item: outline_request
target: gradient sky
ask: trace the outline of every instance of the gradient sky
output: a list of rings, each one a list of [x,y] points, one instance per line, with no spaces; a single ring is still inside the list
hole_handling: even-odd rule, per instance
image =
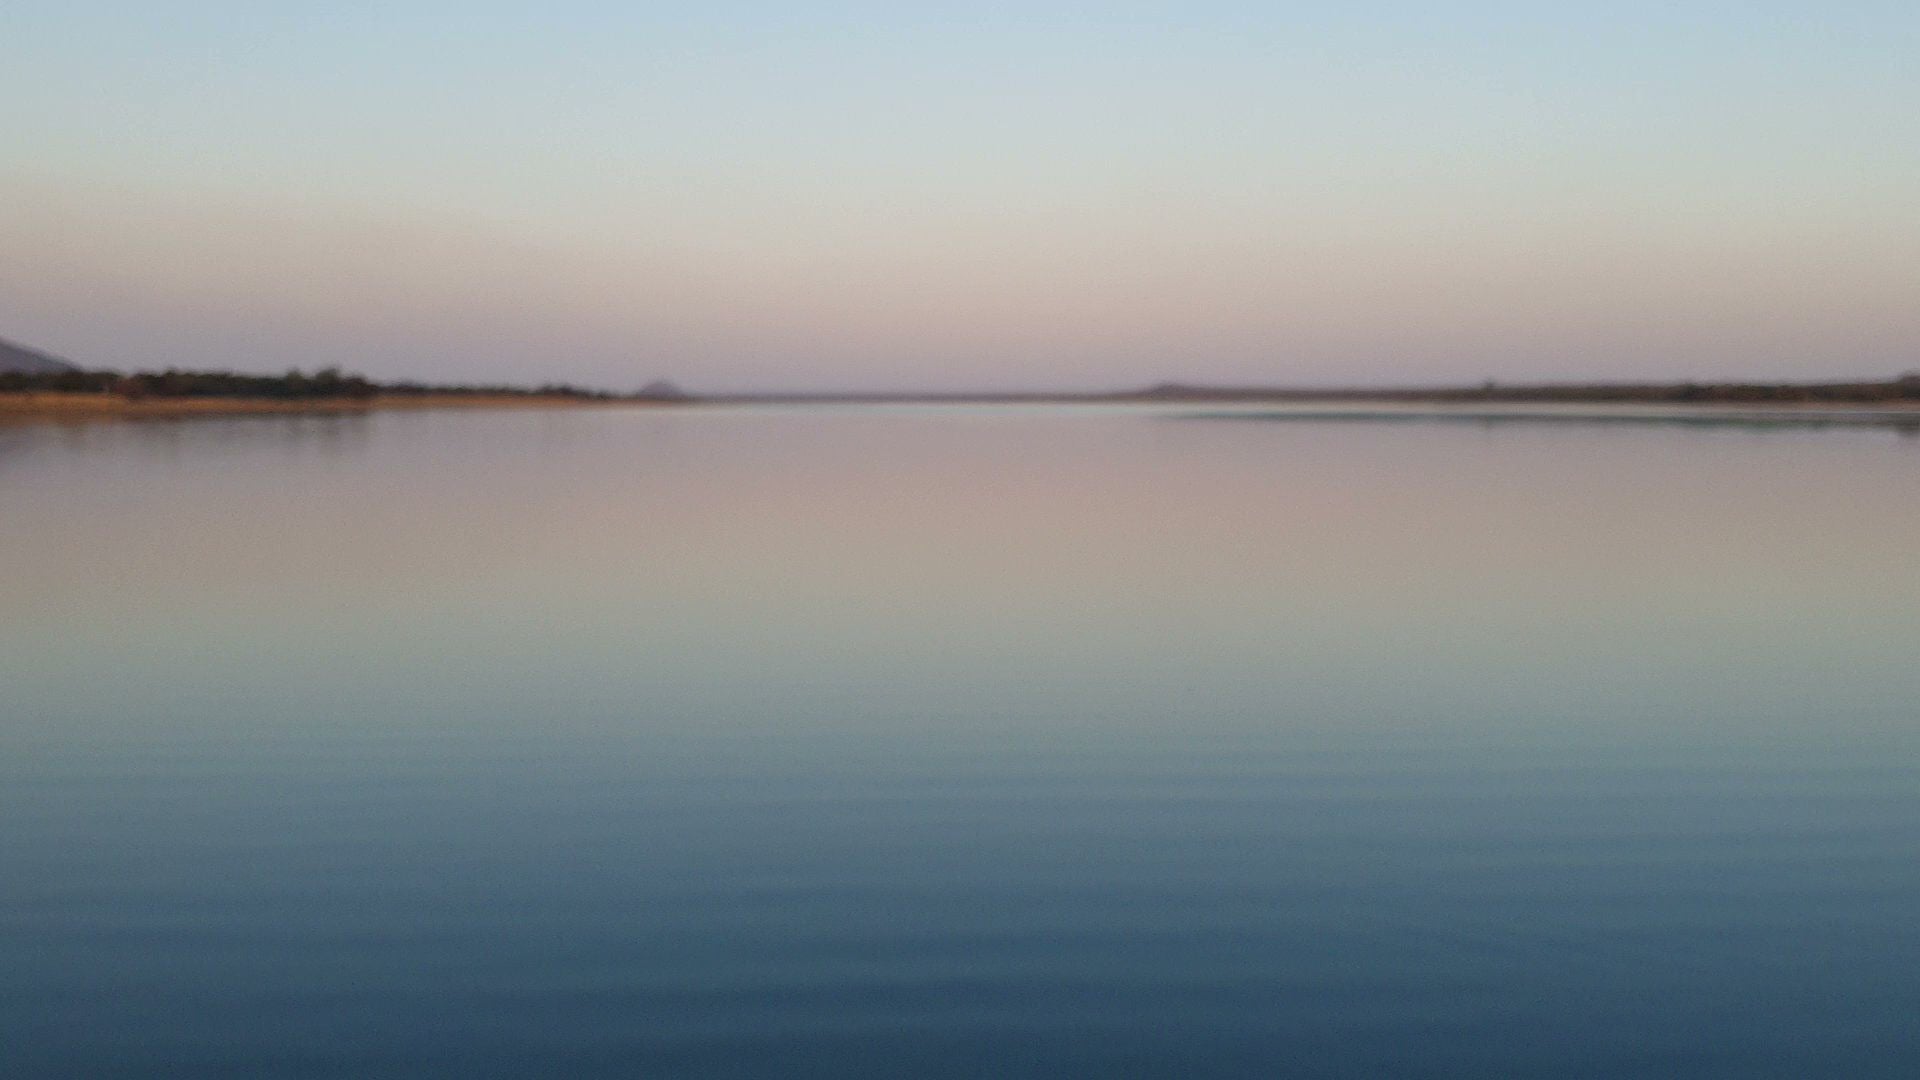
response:
[[[383,377],[581,381],[621,388],[666,375],[694,389],[1108,387],[1170,379],[1313,384],[1638,377],[1873,378],[1920,366],[1920,4],[1891,3],[961,5],[673,3],[12,3],[0,22],[0,334],[96,366],[347,367]]]

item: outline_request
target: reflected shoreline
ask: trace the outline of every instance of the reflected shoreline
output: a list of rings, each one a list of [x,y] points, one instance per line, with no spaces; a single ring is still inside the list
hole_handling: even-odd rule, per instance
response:
[[[1874,427],[1892,429],[1904,435],[1920,435],[1920,411],[1900,409],[1777,407],[1773,408],[1606,406],[1501,406],[1453,407],[1431,404],[1411,404],[1399,407],[1370,404],[1350,406],[1330,405],[1186,410],[1170,415],[1170,419],[1287,422],[1398,423],[1471,423],[1486,426],[1521,424],[1612,424],[1770,428]]]
[[[325,398],[306,400],[201,397],[134,400],[116,395],[72,393],[0,393],[0,424],[12,422],[86,422],[104,420],[173,420],[259,416],[358,416],[381,411],[413,411],[451,409],[536,409],[620,406],[654,406],[661,403],[649,400],[609,400],[537,395],[388,395],[369,399]]]

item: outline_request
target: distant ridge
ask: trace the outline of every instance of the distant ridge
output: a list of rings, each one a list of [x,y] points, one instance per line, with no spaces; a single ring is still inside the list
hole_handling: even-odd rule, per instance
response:
[[[81,370],[78,366],[54,356],[0,339],[0,374],[56,374]]]

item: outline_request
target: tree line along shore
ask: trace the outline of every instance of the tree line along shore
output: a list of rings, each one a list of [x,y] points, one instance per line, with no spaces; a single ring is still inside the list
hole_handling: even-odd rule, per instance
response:
[[[128,374],[109,370],[70,370],[31,372],[0,372],[0,415],[105,416],[145,416],[272,412],[338,412],[385,407],[426,407],[540,405],[668,401],[678,393],[660,384],[628,396],[562,382],[523,387],[503,384],[434,384],[415,381],[380,382],[332,367],[310,373],[294,370],[280,376],[176,369]]]
[[[193,371],[174,369],[128,375],[113,371],[76,370],[45,373],[0,373],[0,393],[108,394],[134,400],[195,398],[258,399],[275,400],[370,399],[382,396],[456,396],[576,398],[584,400],[614,400],[618,395],[556,382],[535,387],[466,384],[442,385],[408,381],[383,383],[331,367],[309,374],[294,370],[282,375],[256,375],[222,371]]]
[[[415,381],[380,382],[335,368],[271,375],[173,369],[135,373],[71,368],[57,371],[0,371],[0,415],[157,415],[238,412],[346,411],[379,407],[505,406],[606,403],[1009,402],[1387,402],[1449,405],[1504,404],[1731,406],[1826,406],[1838,408],[1920,408],[1920,371],[1889,380],[1810,383],[1709,382],[1550,384],[1506,384],[1490,381],[1475,386],[1307,388],[1211,386],[1168,382],[1143,389],[1103,393],[793,394],[730,394],[696,398],[663,381],[626,395],[559,382],[527,387],[501,384],[433,384]]]

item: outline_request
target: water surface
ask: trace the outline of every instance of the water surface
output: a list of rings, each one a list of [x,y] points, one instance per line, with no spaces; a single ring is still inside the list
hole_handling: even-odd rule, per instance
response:
[[[1920,1060],[1920,442],[1883,429],[1219,422],[1130,408],[772,408],[401,414],[0,428],[0,1071],[9,1076],[1605,1076],[1913,1076]]]

